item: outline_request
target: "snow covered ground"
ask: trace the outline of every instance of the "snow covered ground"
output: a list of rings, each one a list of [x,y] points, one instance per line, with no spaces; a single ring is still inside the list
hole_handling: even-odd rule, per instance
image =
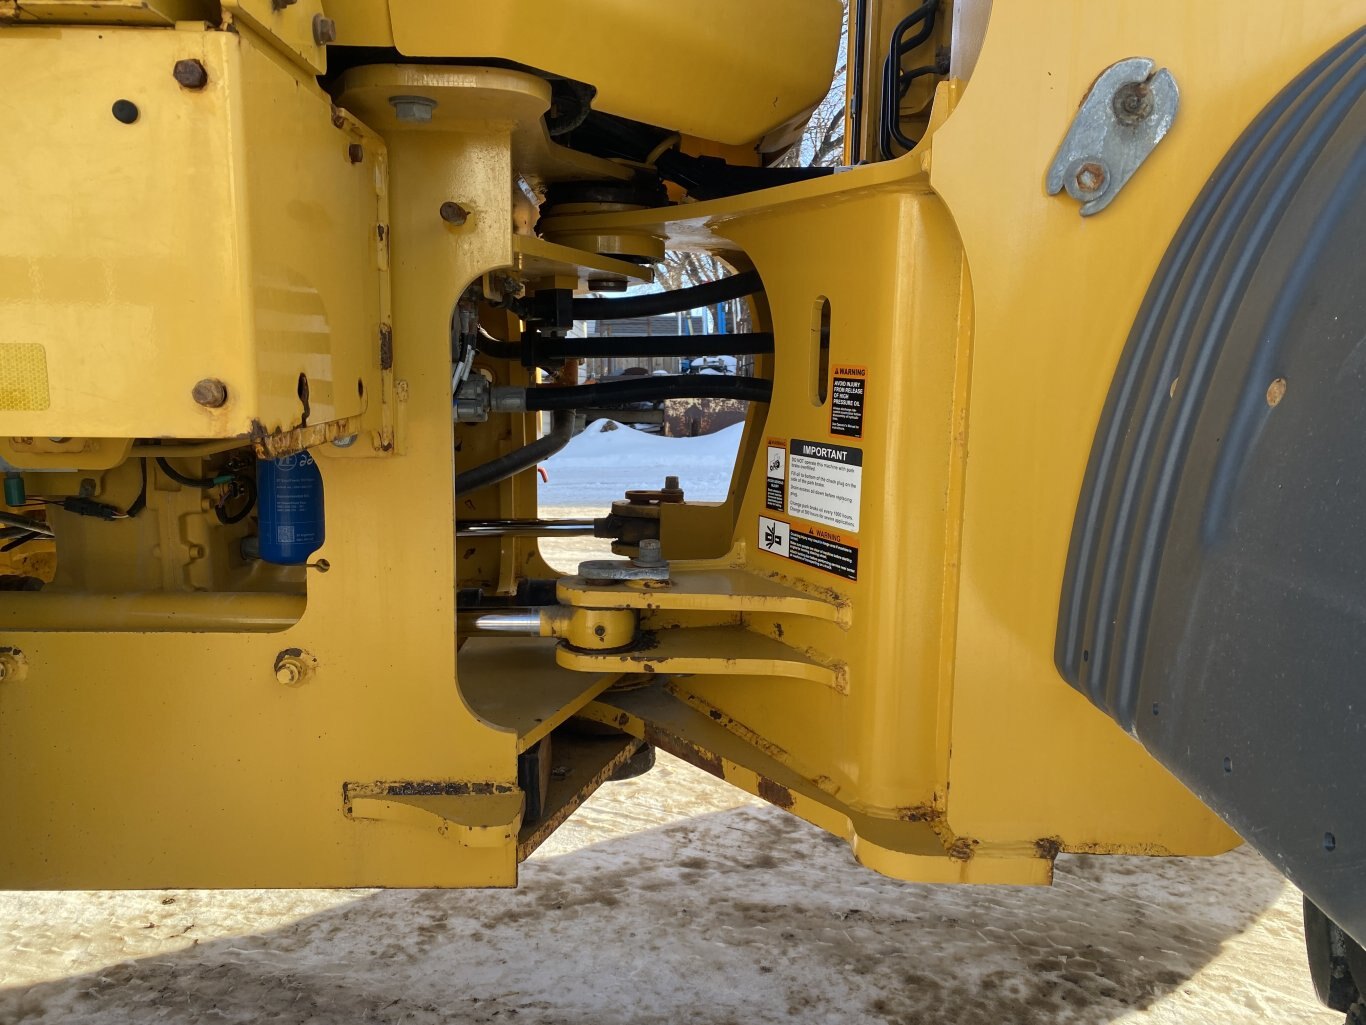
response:
[[[1061,857],[1053,888],[938,887],[897,883],[857,866],[843,843],[676,760],[661,755],[659,767],[640,779],[607,785],[526,863],[516,891],[167,891],[0,894],[0,1023],[360,1025],[365,1022],[416,1025],[768,1025],[893,1025],[1248,1025],[1338,1025],[1342,1018],[1316,1005],[1304,964],[1298,895],[1246,848],[1212,860]]]
[[[726,496],[743,426],[738,424],[711,435],[689,438],[670,438],[647,433],[599,419],[569,443],[562,451],[541,464],[549,479],[541,487],[541,506],[548,507],[599,505],[604,515],[611,501],[621,499],[626,489],[661,488],[665,474],[677,474],[689,501],[720,501]]]

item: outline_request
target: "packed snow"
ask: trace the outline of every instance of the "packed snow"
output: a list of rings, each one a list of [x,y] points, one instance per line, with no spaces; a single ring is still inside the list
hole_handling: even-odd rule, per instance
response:
[[[591,424],[561,451],[541,464],[548,479],[540,485],[540,503],[544,511],[546,507],[599,506],[604,514],[612,501],[621,499],[625,490],[662,487],[665,474],[677,475],[689,501],[719,501],[726,498],[743,428],[741,423],[712,434],[689,438],[672,438],[643,432],[606,419]]]

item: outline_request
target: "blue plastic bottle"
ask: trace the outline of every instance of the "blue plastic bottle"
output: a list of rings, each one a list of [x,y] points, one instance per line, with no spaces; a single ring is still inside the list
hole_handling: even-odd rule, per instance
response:
[[[307,451],[277,460],[257,460],[258,501],[260,532],[259,545],[260,557],[267,562],[286,565],[304,564],[323,544],[325,539],[324,499],[321,474],[314,458]]]

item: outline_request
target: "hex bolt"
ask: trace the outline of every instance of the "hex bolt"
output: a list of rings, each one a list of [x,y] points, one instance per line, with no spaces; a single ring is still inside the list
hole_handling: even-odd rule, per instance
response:
[[[321,46],[333,43],[337,40],[336,22],[322,14],[315,14],[312,24],[313,37],[316,45]]]
[[[667,475],[665,481],[664,490],[675,491],[681,489],[680,478],[675,475]]]
[[[173,68],[173,78],[183,87],[190,90],[201,90],[207,86],[209,79],[208,71],[199,59],[184,59],[176,62]]]
[[[364,148],[362,144],[356,143],[348,145],[348,158],[352,164],[358,164],[362,162],[364,158]]]
[[[293,685],[298,683],[302,677],[302,670],[294,660],[284,660],[276,668],[276,678],[279,683],[286,685]]]
[[[399,95],[390,97],[389,103],[393,106],[398,121],[408,123],[431,123],[433,116],[433,112],[437,105],[436,101],[421,96]]]
[[[1096,161],[1087,161],[1078,168],[1075,178],[1077,188],[1084,193],[1097,193],[1103,190],[1108,179],[1108,175],[1104,166]]]
[[[647,539],[640,540],[638,547],[638,553],[633,561],[640,566],[662,566],[665,562],[662,556],[661,542],[657,539]]]
[[[220,408],[226,403],[228,395],[226,384],[218,379],[206,378],[197,382],[192,390],[192,397],[197,404],[209,408]]]

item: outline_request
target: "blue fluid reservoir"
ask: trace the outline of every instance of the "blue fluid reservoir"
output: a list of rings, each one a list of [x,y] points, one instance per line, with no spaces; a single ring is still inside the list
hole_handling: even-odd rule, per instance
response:
[[[323,544],[325,539],[324,501],[322,477],[314,459],[307,451],[275,460],[257,459],[258,502],[260,530],[259,545],[260,558],[268,562],[286,565],[304,564]]]

